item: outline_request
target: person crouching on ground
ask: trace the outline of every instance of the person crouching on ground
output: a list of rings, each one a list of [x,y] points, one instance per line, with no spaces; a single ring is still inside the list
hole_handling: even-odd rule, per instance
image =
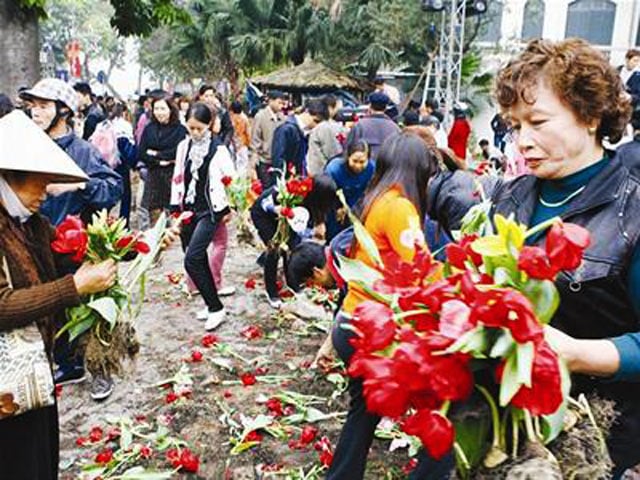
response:
[[[277,272],[279,260],[282,254],[281,249],[272,245],[272,240],[276,234],[278,226],[278,218],[282,208],[279,203],[277,187],[270,187],[263,192],[255,202],[250,211],[252,220],[260,238],[266,246],[266,250],[263,260],[264,278],[268,300],[271,307],[279,309],[282,304],[277,286]],[[304,200],[301,206],[309,211],[309,228],[299,236],[289,229],[289,237],[287,245],[291,250],[299,242],[300,238],[314,236],[324,241],[325,231],[325,219],[327,214],[336,204],[336,184],[328,175],[321,175],[313,178],[313,184],[311,190]]]

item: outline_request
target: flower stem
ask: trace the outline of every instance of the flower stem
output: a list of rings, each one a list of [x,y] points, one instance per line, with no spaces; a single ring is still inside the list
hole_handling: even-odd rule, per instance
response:
[[[476,384],[476,387],[481,393],[485,398],[490,407],[492,420],[493,436],[493,441],[492,446],[496,447],[500,447],[500,421],[497,406],[490,393],[482,386]]]
[[[531,414],[528,410],[523,410],[524,416],[524,421],[526,429],[527,435],[528,440],[535,443],[539,442],[539,439],[535,431]]]
[[[443,416],[446,416],[450,407],[451,402],[449,401],[451,400],[446,400],[448,401],[445,401],[439,411]]]
[[[518,451],[519,433],[519,421],[516,416],[516,412],[512,410],[511,414],[512,426],[512,457],[514,460],[517,456]]]
[[[525,233],[525,239],[526,239],[536,234],[549,228],[556,223],[561,221],[561,218],[559,216],[555,216],[529,229]]]

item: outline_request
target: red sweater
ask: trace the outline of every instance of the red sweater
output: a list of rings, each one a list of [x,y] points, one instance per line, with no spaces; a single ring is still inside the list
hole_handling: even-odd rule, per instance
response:
[[[465,159],[466,157],[467,142],[471,132],[471,128],[469,122],[464,118],[459,118],[454,120],[451,130],[448,136],[448,145],[460,159]]]

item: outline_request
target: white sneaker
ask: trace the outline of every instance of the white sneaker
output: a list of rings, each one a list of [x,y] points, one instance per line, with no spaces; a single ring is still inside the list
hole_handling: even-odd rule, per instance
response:
[[[215,329],[219,327],[225,320],[226,313],[224,308],[221,310],[216,312],[212,312],[208,314],[207,320],[205,324],[205,330],[210,331]]]
[[[236,288],[232,286],[228,286],[222,288],[217,291],[218,295],[222,297],[234,295],[236,291]]]
[[[196,315],[197,320],[204,321],[208,319],[209,313],[208,307],[204,307],[204,308],[198,311]]]
[[[282,306],[283,303],[281,299],[277,297],[272,298],[267,293],[267,299],[270,306],[275,309],[279,310]]]

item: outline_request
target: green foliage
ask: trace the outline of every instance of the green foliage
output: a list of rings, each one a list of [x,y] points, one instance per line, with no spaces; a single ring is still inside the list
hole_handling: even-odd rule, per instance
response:
[[[147,36],[151,34],[153,30],[161,25],[183,24],[190,22],[190,15],[186,10],[178,6],[171,0],[109,0],[115,11],[110,23],[122,36],[130,36],[134,35]]]

